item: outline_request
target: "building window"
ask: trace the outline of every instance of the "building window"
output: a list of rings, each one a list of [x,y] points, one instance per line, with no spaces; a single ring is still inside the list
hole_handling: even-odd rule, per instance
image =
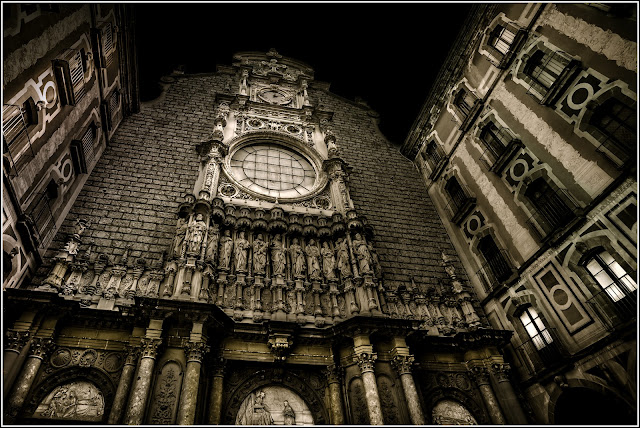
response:
[[[592,132],[597,139],[608,149],[612,151],[616,156],[622,159],[635,158],[636,146],[636,111],[616,98],[612,97],[596,107],[588,123],[595,128]]]
[[[100,37],[102,50],[102,54],[103,62],[102,67],[108,67],[112,64],[114,56],[114,46],[113,27],[111,23],[105,23],[102,27],[100,33]]]
[[[26,127],[33,126],[38,124],[38,110],[36,105],[32,97],[31,97],[23,103],[22,110],[24,117]]]
[[[481,269],[485,274],[489,280],[491,288],[495,288],[500,283],[508,279],[512,273],[512,269],[504,254],[504,251],[499,248],[492,237],[493,236],[488,235],[479,240],[477,247],[478,250],[486,262]]]
[[[54,72],[57,83],[62,105],[75,105],[80,102],[84,96],[86,91],[84,81],[84,71],[82,52],[78,50],[76,51],[70,51],[65,58],[54,60]]]
[[[566,192],[552,188],[544,178],[538,178],[529,185],[526,190],[524,195],[532,205],[534,211],[530,219],[534,221],[537,225],[536,232],[538,228],[542,229],[541,237],[544,237],[553,231],[570,222],[575,216],[574,212],[567,204],[561,195],[565,195]]]
[[[495,48],[499,52],[503,55],[507,54],[515,38],[515,33],[506,28],[501,25],[497,25],[495,29],[490,33],[489,40],[489,44]]]
[[[637,285],[633,278],[622,267],[607,251],[602,251],[589,258],[585,264],[586,268],[597,283],[606,293],[613,302],[618,302],[636,290],[637,290]]]
[[[504,153],[506,147],[511,140],[505,132],[505,131],[497,127],[497,126],[494,122],[490,121],[482,128],[480,135],[480,139],[487,149],[496,160]]]
[[[445,188],[452,202],[456,209],[460,209],[465,203],[468,198],[459,182],[455,177],[451,177],[446,183]]]
[[[435,141],[431,141],[422,153],[422,157],[424,161],[428,164],[432,171],[440,162],[444,158],[438,146]]]
[[[476,99],[471,93],[464,89],[461,89],[455,97],[454,100],[454,105],[458,110],[461,115],[461,119],[464,121],[469,115],[475,103]]]
[[[529,91],[535,94],[546,103],[550,102],[560,94],[562,89],[570,79],[571,70],[577,70],[577,67],[569,67],[571,60],[564,55],[559,51],[554,51],[544,46],[542,46],[530,55],[523,55],[523,62],[524,66],[522,69],[523,78],[530,86]]]
[[[537,350],[541,350],[553,342],[552,336],[533,307],[527,307],[520,316],[520,319],[527,333],[528,334]]]
[[[37,198],[28,212],[36,228],[40,245],[44,246],[48,241],[55,228],[55,223],[51,207],[53,203],[58,196],[58,187],[54,180],[51,180],[48,184],[45,189]]]
[[[89,164],[91,163],[94,157],[94,142],[97,132],[95,125],[91,124],[82,136],[80,140],[73,140],[71,143],[70,150],[73,164],[76,174],[80,174],[87,173]]]

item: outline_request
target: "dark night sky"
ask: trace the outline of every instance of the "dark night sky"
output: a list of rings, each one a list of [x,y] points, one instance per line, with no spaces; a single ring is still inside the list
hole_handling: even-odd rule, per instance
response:
[[[160,76],[167,74],[177,65],[185,64],[187,73],[214,72],[217,64],[231,64],[233,53],[241,51],[267,51],[273,47],[282,55],[302,60],[315,69],[315,80],[330,82],[332,92],[352,100],[358,95],[381,115],[380,129],[394,144],[402,144],[427,95],[432,84],[471,6],[467,3],[369,4],[338,3],[330,4],[279,3],[261,4],[219,3],[197,4],[136,4],[137,33],[142,101],[152,99],[158,94],[157,83]]]

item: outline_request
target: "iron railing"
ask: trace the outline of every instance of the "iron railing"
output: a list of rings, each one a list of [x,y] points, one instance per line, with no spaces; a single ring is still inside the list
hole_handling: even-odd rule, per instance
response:
[[[567,355],[559,340],[555,328],[547,328],[534,338],[526,341],[516,348],[516,352],[530,376],[532,376],[545,370],[561,365]]]
[[[620,282],[615,282],[610,285],[586,301],[591,306],[608,329],[613,330],[620,326],[625,324],[630,321],[637,318],[637,290],[629,290],[627,286]]]
[[[484,291],[488,294],[498,287],[502,283],[511,277],[514,272],[513,268],[509,261],[509,260],[506,250],[499,249],[498,252],[490,256],[491,257],[485,255],[486,261],[476,273],[484,287]]]
[[[536,234],[539,240],[544,240],[554,232],[571,222],[577,215],[579,205],[566,189],[559,189],[547,195],[542,201],[535,205],[529,204],[529,209],[533,211],[526,222],[529,226]]]

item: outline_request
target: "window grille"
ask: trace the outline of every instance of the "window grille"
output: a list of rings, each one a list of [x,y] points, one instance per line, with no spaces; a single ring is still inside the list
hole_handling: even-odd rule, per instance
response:
[[[540,96],[544,97],[570,62],[558,52],[546,52],[542,50],[536,50],[527,61],[524,70],[524,74],[528,76],[531,80],[532,89],[539,93]]]
[[[87,165],[93,160],[94,154],[94,144],[93,146],[95,135],[95,130],[93,126],[90,126],[85,133],[82,138],[82,143],[83,151]]]
[[[552,337],[542,320],[537,313],[532,307],[529,307],[524,310],[520,317],[522,323],[537,350],[539,350],[551,344],[553,341]]]
[[[438,148],[437,144],[432,140],[427,146],[425,150],[422,155],[424,160],[426,161],[431,169],[432,170],[439,164],[443,157],[442,154]]]
[[[594,136],[600,141],[603,146],[624,162],[635,155],[637,149],[636,142],[636,111],[619,100],[615,98],[610,98],[595,109],[589,123],[595,127]]]
[[[593,256],[585,266],[601,288],[602,288],[613,302],[618,302],[637,289],[637,284],[633,279],[611,255],[607,251],[603,251]]]
[[[486,262],[482,268],[489,278],[493,288],[499,283],[509,278],[512,273],[512,269],[503,253],[504,251],[500,250],[491,236],[486,236],[478,242],[478,250],[482,255]]]
[[[451,177],[445,185],[445,188],[457,210],[460,209],[468,198],[465,193],[458,181],[455,177]]]
[[[45,247],[55,229],[55,223],[50,204],[51,197],[47,194],[50,192],[49,188],[39,195],[37,201],[29,213],[29,215],[33,221],[37,231],[39,244],[41,248]]]
[[[543,178],[539,178],[528,186],[524,195],[530,202],[534,208],[534,212],[530,220],[534,220],[544,232],[543,237],[570,222],[575,216],[574,210],[568,206],[561,196],[567,193],[562,191],[553,189]]]
[[[484,144],[487,150],[493,155],[494,159],[498,159],[503,153],[509,141],[503,130],[497,127],[497,125],[491,121],[484,126],[480,134],[480,139]]]

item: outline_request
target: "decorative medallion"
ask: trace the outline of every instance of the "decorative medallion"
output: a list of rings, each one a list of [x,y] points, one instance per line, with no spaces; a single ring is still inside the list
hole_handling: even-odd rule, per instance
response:
[[[231,198],[235,197],[238,193],[238,189],[234,186],[229,183],[225,183],[220,185],[218,190],[220,194],[226,197],[231,197]]]
[[[111,353],[106,356],[105,360],[103,365],[106,371],[112,373],[120,370],[124,362],[124,359],[122,355],[118,353]]]
[[[78,364],[79,366],[84,367],[91,367],[95,362],[97,358],[98,353],[94,350],[90,349],[85,351],[82,355]]]
[[[53,353],[50,359],[51,366],[55,368],[59,368],[63,367],[67,365],[71,362],[72,358],[71,351],[66,348],[60,348]]]

